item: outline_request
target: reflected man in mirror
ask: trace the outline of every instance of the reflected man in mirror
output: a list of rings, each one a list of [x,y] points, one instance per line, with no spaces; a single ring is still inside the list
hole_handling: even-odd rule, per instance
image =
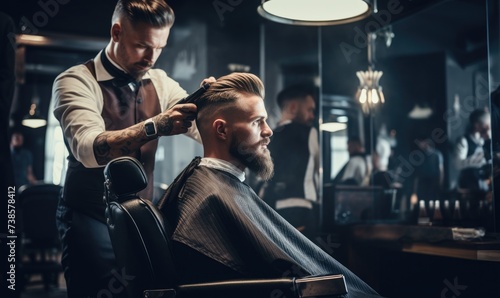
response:
[[[370,156],[365,153],[365,149],[362,140],[358,137],[350,137],[347,142],[347,148],[349,155],[349,160],[339,172],[335,178],[332,184],[338,184],[362,186],[368,186],[370,182],[370,178],[373,166],[373,164]]]
[[[295,227],[311,239],[316,235],[318,224],[318,203],[319,151],[318,131],[313,125],[315,118],[316,103],[314,97],[315,91],[313,87],[306,84],[295,84],[284,89],[277,95],[277,103],[281,112],[281,117],[274,131],[269,148],[275,167],[275,173],[272,179],[265,183],[259,193],[260,197]]]
[[[433,201],[440,199],[440,193],[442,189],[444,178],[444,162],[442,153],[435,147],[433,142],[426,135],[418,135],[415,141],[417,148],[425,154],[425,158],[418,166],[417,164],[413,184],[413,194],[417,196],[417,199],[413,199],[412,202],[417,202],[418,200]]]
[[[471,112],[465,134],[459,139],[455,146],[455,155],[454,159],[456,168],[459,172],[457,184],[457,189],[465,189],[473,191],[488,191],[491,172],[491,139],[490,116],[489,112],[484,109],[477,109]]]

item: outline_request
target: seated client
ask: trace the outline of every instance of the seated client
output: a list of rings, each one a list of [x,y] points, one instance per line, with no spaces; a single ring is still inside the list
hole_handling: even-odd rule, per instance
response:
[[[158,204],[171,230],[174,255],[180,283],[203,282],[242,278],[267,278],[296,277],[312,275],[344,274],[349,293],[347,297],[379,297],[375,291],[350,271],[306,238],[256,195],[254,191],[244,182],[246,168],[256,172],[264,179],[269,179],[273,173],[273,163],[267,148],[272,132],[266,121],[267,115],[263,99],[264,89],[262,82],[255,75],[243,73],[232,73],[214,82],[198,102],[197,125],[203,142],[204,158],[197,158],[176,178]]]

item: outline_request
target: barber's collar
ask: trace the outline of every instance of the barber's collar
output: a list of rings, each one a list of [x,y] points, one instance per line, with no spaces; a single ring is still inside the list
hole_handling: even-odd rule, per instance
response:
[[[286,121],[279,122],[277,126],[282,126],[287,125],[293,122],[291,121],[293,120],[284,120]]]
[[[244,182],[245,178],[245,172],[241,170],[231,163],[227,161],[215,158],[211,158],[206,157],[202,158],[199,165],[201,166],[205,166],[209,168],[220,170],[231,174],[238,178],[241,182]]]
[[[106,48],[98,53],[94,59],[95,68],[96,72],[96,78],[98,82],[112,80],[116,78],[116,74],[110,73],[103,64],[104,63],[102,62],[107,63],[102,60],[102,56],[105,56],[112,66],[118,71],[124,74],[126,74],[124,70],[110,58],[106,51]],[[147,73],[143,76],[142,80],[146,79],[150,78],[150,77],[149,73]]]

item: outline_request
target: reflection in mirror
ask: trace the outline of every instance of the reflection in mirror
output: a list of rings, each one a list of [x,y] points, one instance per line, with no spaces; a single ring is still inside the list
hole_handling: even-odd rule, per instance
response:
[[[265,103],[269,118],[268,123],[274,132],[268,147],[274,163],[274,176],[270,181],[259,183],[258,179],[252,183],[262,199],[266,202],[295,227],[305,235],[313,239],[317,232],[320,194],[319,176],[320,170],[317,108],[320,104],[319,91],[319,80],[318,27],[309,27],[293,26],[269,22],[262,26],[261,31],[262,51],[262,64],[265,68],[261,76],[266,87]]]
[[[387,32],[391,32],[389,44],[386,37],[376,40],[376,52],[366,60],[367,46],[359,42],[362,25],[345,28],[344,36],[331,42],[330,37],[339,33],[337,28],[325,28],[322,35],[324,55],[323,64],[323,77],[324,103],[322,110],[324,119],[347,115],[347,129],[334,132],[323,131],[324,140],[335,139],[333,143],[325,141],[323,148],[325,169],[325,185],[337,182],[335,173],[341,170],[348,155],[347,139],[360,137],[366,153],[372,158],[371,184],[379,183],[398,190],[398,210],[397,219],[417,224],[416,211],[421,200],[430,215],[439,206],[443,214],[452,214],[456,205],[462,215],[461,220],[446,218],[439,224],[450,224],[471,227],[482,227],[493,231],[492,161],[490,134],[490,88],[488,64],[486,1],[443,1],[424,10],[399,19],[395,22],[371,32],[379,36],[387,37]],[[370,58],[375,61],[376,69],[384,72],[379,83],[382,87],[386,103],[364,116],[355,96],[358,82],[354,72],[371,67]],[[498,16],[498,1],[494,1],[496,14],[489,10],[490,15]],[[375,177],[381,164],[383,174]],[[347,54],[342,48],[352,49]],[[493,135],[497,129],[493,126]]]

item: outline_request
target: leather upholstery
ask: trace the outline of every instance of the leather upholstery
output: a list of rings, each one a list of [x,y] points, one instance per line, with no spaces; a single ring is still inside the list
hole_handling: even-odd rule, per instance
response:
[[[169,244],[162,216],[150,201],[143,199],[133,194],[146,187],[147,181],[143,168],[137,160],[128,157],[118,159],[111,162],[105,168],[105,176],[109,183],[110,192],[107,204],[106,216],[111,239],[120,271],[124,270],[125,274],[134,276],[127,286],[130,297],[140,297],[145,289],[166,288],[174,286],[174,269],[171,257],[171,249]],[[149,227],[145,229],[140,227]]]
[[[124,198],[128,195],[132,195],[142,190],[147,187],[148,181],[144,169],[141,164],[137,159],[125,156],[117,158],[107,164],[104,170],[105,180],[110,182],[109,189],[118,197]]]

